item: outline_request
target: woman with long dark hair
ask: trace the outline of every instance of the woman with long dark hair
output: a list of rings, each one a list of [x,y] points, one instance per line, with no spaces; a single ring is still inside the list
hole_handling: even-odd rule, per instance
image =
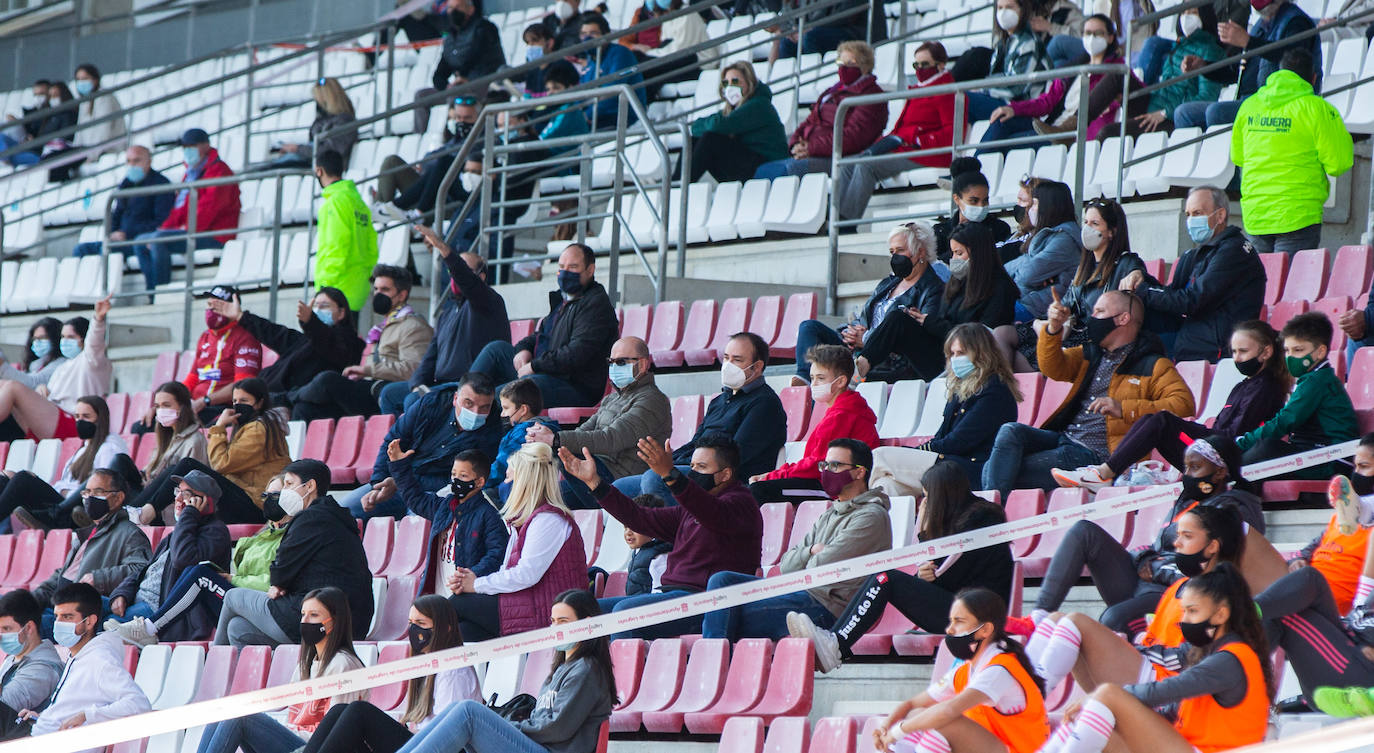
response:
[[[224,410],[209,431],[209,465],[191,457],[184,457],[148,484],[148,490],[139,499],[145,504],[139,520],[144,524],[152,524],[172,501],[177,479],[194,469],[213,476],[223,491],[217,511],[218,517],[226,523],[264,523],[260,500],[267,483],[290,462],[285,439],[287,427],[279,412],[272,408],[266,384],[255,376],[235,382],[232,391],[233,408]],[[227,433],[231,426],[235,429],[232,438]]]
[[[368,693],[364,691],[303,702],[289,706],[286,725],[263,713],[253,714],[206,725],[196,753],[233,753],[238,748],[255,753],[289,753],[302,747],[333,705],[343,705],[363,699]],[[352,620],[348,597],[339,588],[328,587],[313,590],[305,595],[301,608],[301,644],[299,658],[290,680],[314,679],[362,668],[363,664],[356,654],[352,640]]]
[[[475,671],[470,665],[407,680],[406,710],[398,720],[368,701],[360,700],[333,706],[321,721],[305,748],[305,753],[395,753],[411,738],[413,733],[431,722],[454,704],[466,700],[481,701],[481,691]],[[463,645],[456,612],[446,598],[433,594],[419,596],[412,604],[407,632],[411,656],[432,653]]]
[[[44,322],[30,332],[30,346],[25,353],[32,358],[23,373],[8,364],[0,365],[0,421],[7,421],[33,439],[66,439],[78,436],[73,415],[78,399],[85,395],[105,395],[111,390],[113,368],[106,351],[106,317],[111,306],[108,298],[96,303],[93,321],[78,315],[61,324],[57,341],[53,343],[48,337],[36,337]],[[32,371],[35,364],[41,364],[36,373]]]
[[[527,721],[509,722],[477,700],[463,700],[447,708],[400,749],[400,753],[450,753],[461,748],[471,753],[591,753],[596,749],[600,727],[609,717],[617,696],[608,640],[605,636],[563,644],[555,655],[552,671],[537,694],[538,702]],[[595,598],[586,589],[572,589],[559,594],[550,611],[550,623],[554,626],[566,625],[601,613]]]
[[[869,575],[834,624],[834,631],[820,629],[807,615],[793,611],[786,616],[790,635],[812,639],[819,668],[827,673],[852,656],[852,645],[876,624],[889,603],[920,628],[931,633],[944,632],[953,602],[961,589],[977,585],[991,588],[1004,602],[1010,595],[1013,564],[1009,543],[965,551],[947,563],[944,559],[921,564],[913,575],[897,569]],[[973,494],[963,468],[951,461],[936,462],[921,478],[926,493],[918,515],[918,541],[928,541],[1007,522],[1002,508]]]
[[[909,307],[900,310],[904,317],[891,315],[892,325],[874,331],[856,354],[856,370],[861,377],[866,376],[871,366],[882,363],[893,353],[900,354],[910,362],[918,377],[924,380],[933,379],[944,370],[943,344],[949,332],[958,324],[972,322],[994,327],[1011,322],[1017,293],[1013,282],[1007,275],[995,248],[992,234],[979,223],[965,223],[957,228],[950,237],[950,280],[946,283],[943,294],[929,312]]]
[[[1071,191],[1065,183],[1045,180],[1036,185],[1032,192],[1032,204],[1028,211],[1028,219],[1035,232],[1023,246],[1024,254],[1006,264],[1006,270],[1013,278],[1021,294],[1017,307],[1017,320],[1044,319],[1056,290],[1062,293],[1071,283],[1082,253],[1077,215]]]
[[[1170,677],[1125,684],[1100,684],[1080,706],[1070,709],[1050,743],[1041,749],[1044,753],[1097,753],[1109,747],[1140,753],[1188,753],[1226,750],[1262,742],[1268,730],[1270,702],[1276,688],[1265,632],[1244,577],[1229,563],[1222,562],[1210,571],[1190,579],[1179,593],[1181,608],[1179,626],[1188,645],[1182,671]],[[1177,708],[1173,722],[1158,712],[1158,708]]]
[[[1044,699],[1045,687],[1020,644],[1006,634],[1007,604],[1003,597],[983,587],[962,589],[950,604],[944,642],[951,654],[961,662],[919,694],[899,705],[874,732],[875,748],[887,752],[898,740],[905,740],[919,753],[1034,753],[1049,737],[1049,724]]]

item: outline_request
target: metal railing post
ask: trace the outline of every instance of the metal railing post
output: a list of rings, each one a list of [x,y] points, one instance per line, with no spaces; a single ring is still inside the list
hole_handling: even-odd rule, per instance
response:
[[[488,178],[491,167],[495,162],[495,114],[488,114],[484,119],[483,148],[483,179],[480,186],[478,229],[478,238],[487,242],[486,259],[499,258],[501,251],[499,241],[496,248],[492,249],[485,229],[490,221],[492,207],[491,182]],[[442,222],[442,218],[436,218],[437,222]],[[466,159],[472,159],[470,154]],[[462,170],[461,164],[457,169]]]
[[[390,32],[387,53],[386,96],[384,111],[390,111],[394,105],[395,54],[396,38],[400,26],[393,24]],[[392,117],[386,118],[384,131],[387,136],[393,135],[392,124]]]
[[[825,306],[825,314],[834,316],[838,310],[838,252],[839,216],[838,202],[833,195],[828,204],[828,216],[827,229],[828,243]],[[843,110],[838,110],[832,128],[832,148],[830,173],[831,181],[838,180],[843,146]]]
[[[1122,200],[1123,180],[1125,169],[1122,165],[1125,160],[1125,146],[1130,120],[1130,89],[1134,73],[1128,73],[1123,77],[1120,114],[1119,118],[1121,126],[1118,135],[1118,168],[1116,172],[1116,177],[1114,197],[1118,203]],[[1135,24],[1134,20],[1126,25],[1125,33],[1126,45],[1124,58],[1129,67],[1131,56],[1131,48]],[[1080,139],[1080,150],[1083,143]]]
[[[613,186],[618,187],[622,185],[624,174],[624,158],[625,135],[628,122],[628,110],[624,95],[617,95],[616,132],[616,148],[615,170]],[[619,258],[619,228],[613,240],[609,264],[609,296],[612,303],[619,302],[618,290]],[[614,213],[618,218],[622,212],[621,191],[615,190],[613,196]],[[659,285],[655,282],[656,295]]]
[[[1073,194],[1076,205],[1081,205],[1085,199],[1083,195],[1084,175],[1084,157],[1087,141],[1086,129],[1088,123],[1089,81],[1091,75],[1083,71],[1079,76],[1079,92],[1078,113],[1076,131],[1077,140],[1076,145],[1076,155],[1074,167],[1074,179]]]
[[[794,72],[794,91],[795,101],[800,108],[801,78],[802,59],[804,46],[805,15],[800,15],[798,19],[796,48],[794,56],[795,63]]]
[[[270,293],[269,314],[271,320],[276,321],[277,291],[280,281],[281,243],[284,176],[279,174],[275,179],[276,188],[274,206],[271,272],[269,276],[269,289]]]
[[[245,117],[247,122],[251,123],[253,110],[254,70],[250,65],[247,74],[247,85],[245,93]],[[252,163],[251,150],[251,125],[247,125],[246,130],[243,149],[243,165],[246,166]],[[255,48],[249,47],[250,61],[256,57],[254,53]],[[223,102],[223,96],[219,100]]]
[[[680,279],[685,277],[687,223],[689,191],[692,174],[692,142],[689,124],[680,121],[678,125],[683,141],[680,160],[681,168],[681,189],[680,212],[678,227],[678,240],[676,277]],[[665,180],[669,180],[669,176],[665,175]],[[666,164],[663,169],[669,169]]]
[[[594,166],[593,152],[590,142],[584,141],[578,148],[582,167],[579,171],[579,193],[577,201],[577,207],[578,219],[575,224],[577,243],[585,244],[587,227],[585,217],[589,212],[589,194],[591,190]],[[618,134],[617,148],[623,148],[623,134]],[[619,161],[617,157],[617,181],[615,185],[619,186]],[[618,191],[615,198],[618,213],[619,197]],[[593,108],[600,103],[598,99],[593,101]]]
[[[183,294],[183,329],[181,350],[190,349],[191,312],[193,304],[193,292],[195,263],[194,257],[197,238],[189,236],[184,239],[185,245],[184,261],[186,268],[186,278]],[[188,206],[187,225],[188,233],[195,234],[198,230],[198,189],[188,187]],[[155,254],[150,254],[155,267],[155,274],[157,260]],[[155,295],[156,287],[151,291]]]

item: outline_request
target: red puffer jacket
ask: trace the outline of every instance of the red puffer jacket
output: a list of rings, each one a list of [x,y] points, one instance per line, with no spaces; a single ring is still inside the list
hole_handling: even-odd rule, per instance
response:
[[[908,100],[890,134],[900,139],[903,145],[894,151],[909,151],[950,146],[953,141],[955,96],[950,94]],[[945,153],[912,158],[911,162],[930,167],[948,167],[951,163],[951,154]],[[925,83],[910,88],[914,89],[955,83],[950,71],[943,71]]]
[[[235,183],[197,189],[197,232],[237,228],[241,210],[239,186]],[[160,228],[166,230],[184,230],[188,225],[189,199],[184,192],[179,192],[173,208]],[[232,176],[234,172],[220,158],[216,149],[211,149],[205,157],[206,166],[197,179],[208,179]],[[234,232],[215,236],[216,241],[223,243],[234,238]],[[185,176],[182,182],[187,182]]]
[[[869,73],[847,87],[839,82],[824,92],[813,106],[807,117],[796,129],[789,140],[789,146],[803,141],[807,144],[809,156],[815,158],[828,158],[832,153],[834,119],[839,103],[848,97],[883,92],[873,75]],[[853,155],[871,146],[881,135],[887,120],[887,106],[884,102],[848,109],[844,125],[842,151],[845,156]]]

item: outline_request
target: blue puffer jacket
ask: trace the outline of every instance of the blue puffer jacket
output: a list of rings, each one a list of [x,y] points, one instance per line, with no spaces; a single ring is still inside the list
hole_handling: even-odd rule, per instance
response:
[[[454,534],[454,560],[456,565],[473,570],[479,577],[493,573],[502,567],[504,554],[509,538],[509,532],[495,507],[480,492],[454,506],[450,494],[440,495],[422,488],[413,471],[413,456],[388,463],[397,487],[397,494],[406,504],[411,513],[427,518],[432,522],[425,570],[428,570],[428,557],[437,552],[436,542],[442,547],[441,537],[446,536],[450,525],[457,525]]]
[[[1061,294],[1066,291],[1074,276],[1081,256],[1080,233],[1077,222],[1070,220],[1058,225],[1040,230],[1030,240],[1027,253],[1006,265],[1021,294],[1021,303],[1038,319],[1045,318],[1049,304],[1053,302],[1051,286],[1058,288]]]
[[[531,420],[518,423],[513,425],[500,440],[499,448],[494,458],[487,481],[487,488],[495,488],[505,481],[510,456],[523,447],[527,430],[536,423],[542,423],[556,433],[559,431],[559,424],[547,418],[536,418]]]
[[[374,485],[391,476],[386,448],[393,439],[400,439],[402,450],[417,450],[410,459],[420,487],[426,491],[435,491],[449,483],[453,458],[465,449],[479,449],[490,457],[495,456],[500,440],[500,411],[493,410],[484,424],[471,432],[457,429],[453,401],[456,388],[429,391],[401,415],[386,436],[379,449],[370,481]]]

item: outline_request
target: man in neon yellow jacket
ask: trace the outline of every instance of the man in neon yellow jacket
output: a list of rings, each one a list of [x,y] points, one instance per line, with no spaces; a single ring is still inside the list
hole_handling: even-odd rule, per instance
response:
[[[317,242],[313,280],[316,288],[330,286],[338,288],[347,296],[349,308],[356,312],[361,311],[371,294],[370,275],[378,260],[378,238],[372,223],[371,213],[353,182],[342,178],[343,158],[337,151],[324,151],[316,156],[315,174],[323,189],[323,200],[319,208]]]
[[[1309,51],[1293,48],[1284,53],[1280,69],[1271,74],[1265,84],[1241,105],[1232,131],[1231,159],[1241,171],[1242,220],[1257,252],[1283,251],[1289,253],[1320,246],[1322,211],[1329,192],[1328,175],[1335,176],[1347,172],[1353,165],[1353,143],[1337,109],[1313,92],[1314,62]]]

